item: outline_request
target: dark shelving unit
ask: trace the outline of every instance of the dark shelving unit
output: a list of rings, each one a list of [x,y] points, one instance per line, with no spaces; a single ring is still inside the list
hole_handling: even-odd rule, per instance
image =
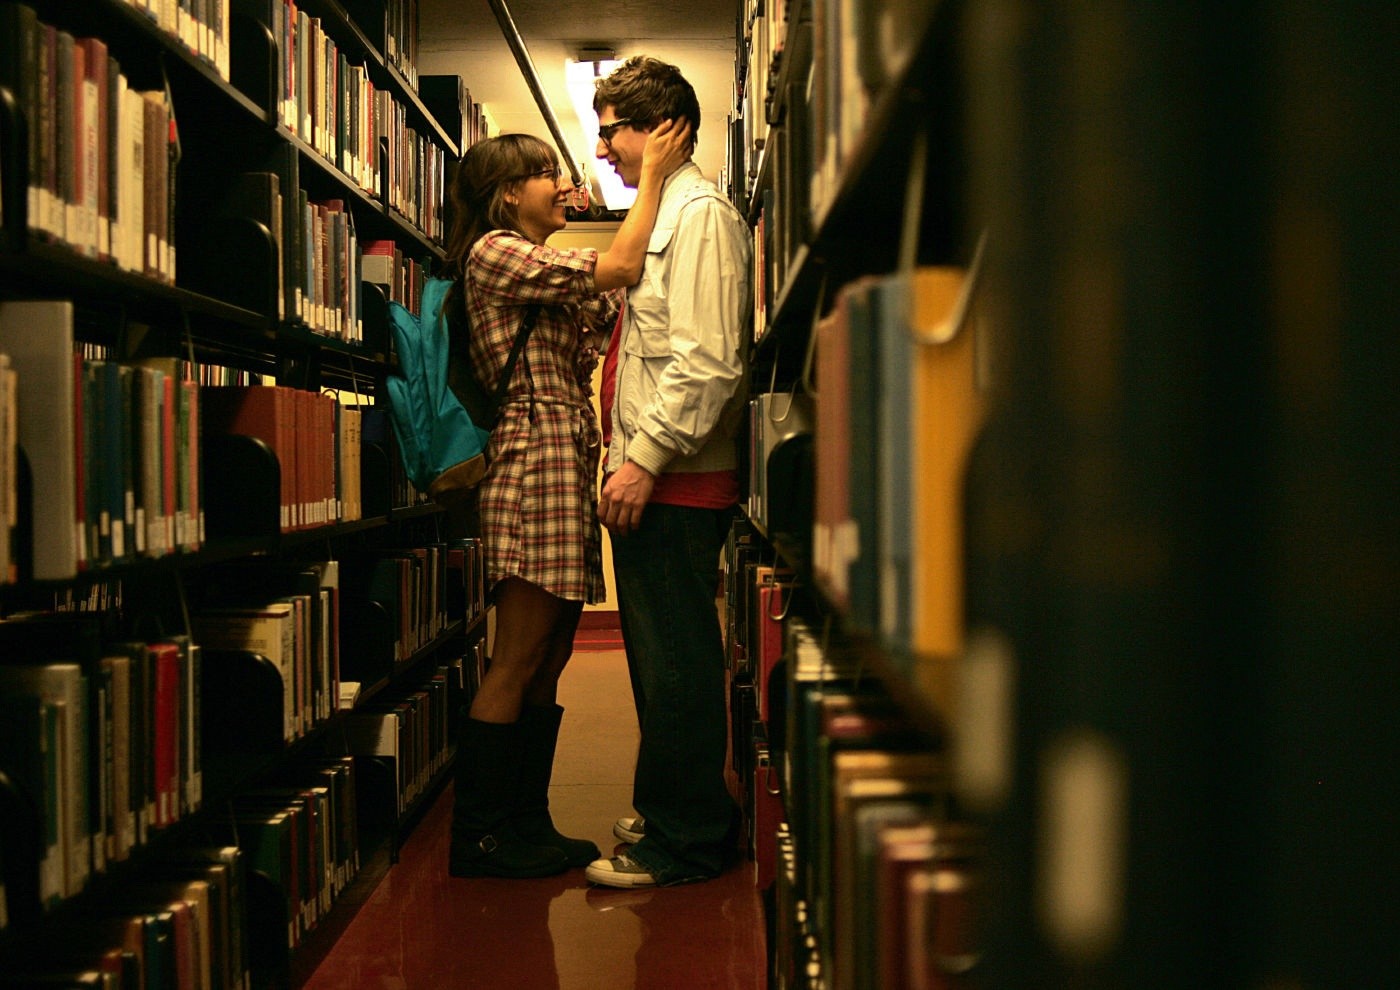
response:
[[[343,201],[359,239],[390,239],[429,270],[443,257],[440,243],[281,124],[272,0],[231,0],[228,77],[133,5],[119,0],[29,0],[43,25],[101,40],[133,89],[165,92],[173,107],[180,146],[173,191],[174,282],[121,268],[42,234],[29,214],[31,120],[0,63],[0,300],[72,300],[74,342],[115,361],[193,362],[271,378],[292,390],[353,392],[366,406],[396,370],[384,293],[377,287],[362,287],[363,342],[338,339],[312,329],[283,303],[294,268],[270,219],[225,211],[224,195],[239,173],[272,173],[284,196]],[[322,705],[285,739],[284,683],[276,665],[255,650],[208,650],[187,713],[197,729],[203,794],[177,815],[44,911],[38,905],[44,812],[0,760],[0,853],[9,926],[0,930],[0,970],[8,976],[27,964],[25,949],[110,906],[187,847],[230,843],[238,836],[231,810],[249,790],[283,781],[292,767],[350,757],[344,724],[349,715],[434,683],[434,703],[450,708],[463,700],[459,688],[437,682],[487,635],[486,602],[435,578],[438,615],[417,623],[417,647],[396,658],[390,612],[363,589],[346,583],[338,628],[346,674],[363,679],[356,707],[342,710],[326,684]],[[408,485],[387,423],[367,418],[360,465],[362,517],[286,529],[279,501],[283,466],[269,443],[241,434],[202,435],[200,485],[205,529],[199,542],[158,555],[123,554],[84,562],[71,578],[36,581],[23,569],[13,582],[0,575],[0,612],[8,617],[61,604],[95,604],[106,637],[135,641],[190,629],[190,614],[212,600],[211,586],[228,568],[305,566],[414,548],[430,548],[443,576],[468,580],[447,567],[447,516]],[[444,747],[435,773],[404,810],[364,830],[359,877],[291,952],[287,892],[260,867],[247,863],[245,939],[255,988],[282,987],[303,980],[386,868],[450,773],[451,751]],[[453,158],[461,150],[385,53],[387,19],[383,3],[307,0],[299,6],[320,19],[328,38],[404,109],[410,128]],[[20,529],[30,525],[37,486],[21,452]],[[368,777],[364,790],[376,815],[387,803]],[[15,534],[18,546],[32,543],[28,530]],[[433,718],[446,726],[452,711],[438,711]]]

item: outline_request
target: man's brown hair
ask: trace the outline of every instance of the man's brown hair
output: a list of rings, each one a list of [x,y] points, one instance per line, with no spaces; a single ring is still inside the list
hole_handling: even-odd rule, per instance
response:
[[[700,107],[694,89],[677,67],[648,56],[633,56],[607,76],[598,82],[593,99],[593,109],[599,113],[610,105],[618,119],[628,118],[636,127],[654,127],[663,120],[685,118],[690,122],[692,147],[697,138],[701,122]]]

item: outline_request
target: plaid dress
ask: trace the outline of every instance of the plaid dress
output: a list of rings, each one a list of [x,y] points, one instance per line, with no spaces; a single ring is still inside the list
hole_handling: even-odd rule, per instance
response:
[[[480,513],[489,585],[514,575],[563,599],[596,603],[605,598],[596,482],[601,436],[590,398],[599,345],[614,325],[623,299],[621,292],[595,293],[592,280],[598,254],[594,249],[560,250],[535,244],[513,231],[497,230],[484,235],[472,248],[468,261],[464,296],[472,330],[468,345],[470,359],[487,391],[494,390],[529,305],[540,305],[535,327],[515,369],[489,446],[490,467],[480,486]]]

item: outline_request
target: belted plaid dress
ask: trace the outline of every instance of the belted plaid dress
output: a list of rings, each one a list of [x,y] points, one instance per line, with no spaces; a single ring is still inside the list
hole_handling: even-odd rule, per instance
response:
[[[488,585],[517,576],[563,599],[596,603],[605,597],[597,503],[597,475],[601,436],[591,398],[591,378],[601,346],[616,321],[624,295],[619,291],[596,294],[593,279],[598,253],[592,248],[561,250],[535,244],[514,231],[497,230],[480,237],[469,254],[464,299],[470,319],[469,357],[487,392],[494,391],[529,305],[540,306],[534,329],[516,367],[489,445],[490,467],[480,486],[480,512]]]

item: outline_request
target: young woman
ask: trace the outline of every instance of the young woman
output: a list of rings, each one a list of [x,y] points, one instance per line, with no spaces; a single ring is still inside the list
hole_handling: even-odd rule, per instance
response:
[[[557,682],[569,657],[583,603],[601,601],[604,590],[596,486],[600,434],[590,400],[590,381],[600,346],[617,321],[623,289],[639,279],[663,181],[689,155],[689,124],[666,122],[654,130],[645,147],[637,198],[607,251],[550,249],[544,241],[563,227],[570,190],[551,147],[530,135],[504,135],[472,145],[456,170],[451,189],[454,217],[448,245],[447,275],[455,281],[443,304],[455,354],[465,353],[486,391],[494,391],[523,320],[533,312],[534,328],[514,370],[489,447],[490,467],[480,486],[480,521],[497,620],[491,664],[464,720],[459,740],[449,872],[454,876],[537,877],[588,864],[601,854],[594,842],[560,836],[548,812],[548,789],[562,712],[556,701]]]

